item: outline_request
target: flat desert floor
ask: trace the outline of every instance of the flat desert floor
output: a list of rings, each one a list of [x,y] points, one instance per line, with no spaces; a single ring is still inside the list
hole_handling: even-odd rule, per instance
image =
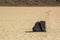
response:
[[[60,40],[60,7],[0,7],[0,40]],[[32,29],[35,24],[37,21],[46,21],[46,32],[32,32]]]

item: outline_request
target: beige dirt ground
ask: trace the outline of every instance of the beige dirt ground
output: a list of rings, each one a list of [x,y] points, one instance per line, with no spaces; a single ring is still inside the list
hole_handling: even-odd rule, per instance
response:
[[[60,7],[0,7],[0,40],[60,40]],[[48,32],[31,32],[33,27],[35,23],[35,22],[40,21],[42,20],[42,21],[46,21],[46,31]]]

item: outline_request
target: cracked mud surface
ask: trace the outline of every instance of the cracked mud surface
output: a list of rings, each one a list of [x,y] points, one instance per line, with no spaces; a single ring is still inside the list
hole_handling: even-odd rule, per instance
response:
[[[0,40],[60,40],[60,7],[0,7]],[[36,21],[42,21],[40,20],[46,21],[46,29],[47,27],[46,32],[32,32],[32,29]]]

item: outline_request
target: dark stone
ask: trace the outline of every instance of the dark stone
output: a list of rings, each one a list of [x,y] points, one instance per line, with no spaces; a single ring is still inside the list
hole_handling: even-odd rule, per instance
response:
[[[33,31],[36,32],[37,32],[41,31],[40,26],[40,22],[36,22],[35,26],[33,27]]]
[[[46,21],[40,21],[40,28],[42,32],[45,32],[46,31],[45,22]]]
[[[45,23],[45,21],[39,21],[41,22],[36,22],[33,28],[33,32],[46,32]]]

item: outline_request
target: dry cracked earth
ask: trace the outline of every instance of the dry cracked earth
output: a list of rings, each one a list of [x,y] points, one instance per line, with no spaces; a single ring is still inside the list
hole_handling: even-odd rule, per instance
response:
[[[60,7],[0,7],[0,40],[60,40]],[[46,32],[31,32],[33,27],[37,21],[42,21],[40,20],[45,21],[46,21]]]
[[[0,0],[0,6],[60,6],[60,4],[59,0],[58,1],[54,0]]]

